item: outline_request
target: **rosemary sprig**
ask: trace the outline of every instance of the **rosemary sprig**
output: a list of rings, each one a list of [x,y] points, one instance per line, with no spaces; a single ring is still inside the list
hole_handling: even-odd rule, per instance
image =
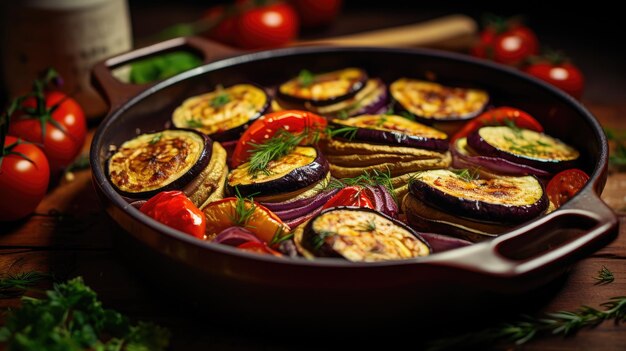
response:
[[[249,143],[253,148],[249,151],[251,155],[249,163],[248,171],[250,175],[255,176],[260,172],[263,172],[269,175],[267,168],[270,162],[288,154],[307,137],[307,131],[299,134],[293,134],[281,129],[275,136],[262,143]]]
[[[332,179],[329,183],[327,187],[340,189],[349,186],[376,186],[381,185],[385,187],[393,197],[394,201],[398,202],[394,189],[389,168],[386,172],[374,170],[372,172],[364,171],[361,175],[351,178]]]
[[[311,72],[308,70],[304,69],[299,72],[298,78],[298,82],[301,86],[306,87],[307,87],[314,83],[315,79],[315,75]]]
[[[34,271],[29,272],[25,272],[13,274],[4,274],[0,279],[0,298],[14,298],[23,295],[26,290],[35,286],[42,281],[51,278],[50,274]]]
[[[289,240],[293,238],[294,234],[293,232],[285,233],[283,227],[279,227],[272,238],[269,244],[269,246],[273,246],[278,245],[285,241]]]
[[[598,276],[593,278],[597,281],[595,285],[605,285],[613,282],[614,280],[614,276],[612,272],[605,266],[602,266],[602,270],[598,271]]]
[[[458,177],[466,182],[470,182],[479,179],[480,175],[478,169],[471,169],[473,170],[465,169],[460,169],[458,170],[452,170],[452,172],[456,174]]]
[[[570,335],[585,327],[593,327],[607,320],[613,320],[617,323],[626,321],[626,295],[612,298],[600,305],[606,309],[602,310],[583,305],[575,311],[560,311],[547,314],[540,318],[522,316],[519,320],[509,323],[504,323],[476,332],[472,332],[452,337],[448,337],[433,341],[428,346],[428,350],[443,350],[474,347],[481,345],[493,345],[499,342],[515,343],[517,345],[523,344],[542,334],[563,335]]]

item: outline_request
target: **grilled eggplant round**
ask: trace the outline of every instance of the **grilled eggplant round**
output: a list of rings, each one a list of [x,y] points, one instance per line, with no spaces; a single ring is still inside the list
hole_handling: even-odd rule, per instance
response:
[[[488,179],[475,178],[469,171],[435,170],[422,172],[410,182],[409,189],[410,193],[418,199],[428,204],[462,216],[475,219],[507,223],[519,223],[533,218],[541,214],[546,209],[548,202],[542,184],[533,176],[511,177],[496,177]]]
[[[526,129],[514,128],[507,126],[489,126],[478,129],[467,136],[467,145],[478,153],[484,155],[497,157],[553,173],[574,166],[574,162],[579,158],[579,152],[570,146],[548,135]]]
[[[412,258],[430,255],[432,251],[428,243],[416,232],[404,224],[372,209],[353,207],[334,207],[323,211],[308,222],[304,229],[301,245],[318,257],[339,257],[355,262],[370,262]]]
[[[405,146],[429,150],[442,151],[448,150],[448,139],[446,134],[435,129],[403,117],[394,115],[379,114],[377,115],[365,115],[349,118],[344,120],[334,119],[331,123],[331,127],[335,130],[334,135],[349,140],[361,141],[387,145],[394,145]]]
[[[477,89],[470,89],[444,86],[440,84],[427,81],[406,78],[402,78],[393,82],[390,86],[390,94],[397,104],[397,108],[408,112],[427,123],[432,123],[438,121],[456,121],[469,119],[478,115],[484,108],[489,100],[489,96],[487,92]]]
[[[339,70],[320,74],[316,74],[303,70],[300,75],[280,85],[277,91],[277,99],[281,101],[281,105],[295,104],[304,107],[304,104],[310,104],[313,106],[327,106],[350,98],[359,92],[365,86],[368,79],[368,75],[364,70],[356,68],[346,68]]]
[[[374,114],[383,113],[387,110],[388,100],[387,86],[379,79],[369,79],[364,87],[360,91],[350,98],[330,105],[317,107],[305,102],[306,109],[324,116],[342,118],[364,114]]]
[[[329,170],[329,166],[328,162],[324,156],[318,149],[311,147],[295,147],[293,151],[286,155],[276,160],[269,162],[267,168],[262,172],[252,173],[249,168],[250,164],[246,162],[230,172],[227,185],[228,189],[231,194],[235,193],[235,186],[243,196],[259,193],[264,196],[268,196],[276,194],[292,192],[312,185],[327,177]]]
[[[270,98],[263,88],[250,84],[237,84],[226,88],[219,86],[213,91],[186,99],[174,112],[172,116],[172,121],[175,127],[195,129],[210,136],[217,141],[237,140],[247,125],[265,113],[270,105]]]
[[[181,189],[203,171],[209,163],[212,153],[212,142],[209,137],[193,130],[182,130],[165,130],[157,133],[143,134],[123,143],[109,159],[107,163],[107,173],[111,182],[119,193],[132,199],[148,198],[161,191]]]

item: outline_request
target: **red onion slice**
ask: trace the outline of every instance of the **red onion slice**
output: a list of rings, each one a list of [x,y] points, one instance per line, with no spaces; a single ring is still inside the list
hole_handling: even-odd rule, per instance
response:
[[[230,227],[220,232],[212,241],[216,243],[232,246],[238,246],[246,242],[251,241],[261,243],[262,241],[251,232],[243,227]]]

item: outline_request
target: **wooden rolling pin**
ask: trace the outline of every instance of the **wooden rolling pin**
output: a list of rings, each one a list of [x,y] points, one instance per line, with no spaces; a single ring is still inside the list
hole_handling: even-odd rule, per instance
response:
[[[419,46],[436,47],[452,49],[466,49],[474,42],[478,27],[475,21],[469,17],[461,14],[447,16],[414,24],[335,37],[313,40],[293,42],[291,46],[316,45],[368,46],[393,47],[408,47]]]

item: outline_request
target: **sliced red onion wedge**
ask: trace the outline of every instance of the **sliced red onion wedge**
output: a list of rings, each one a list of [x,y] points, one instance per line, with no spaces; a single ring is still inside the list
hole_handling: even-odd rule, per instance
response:
[[[243,227],[230,227],[220,232],[212,241],[213,242],[217,243],[236,247],[246,242],[251,241],[261,243],[262,241],[251,232]]]

